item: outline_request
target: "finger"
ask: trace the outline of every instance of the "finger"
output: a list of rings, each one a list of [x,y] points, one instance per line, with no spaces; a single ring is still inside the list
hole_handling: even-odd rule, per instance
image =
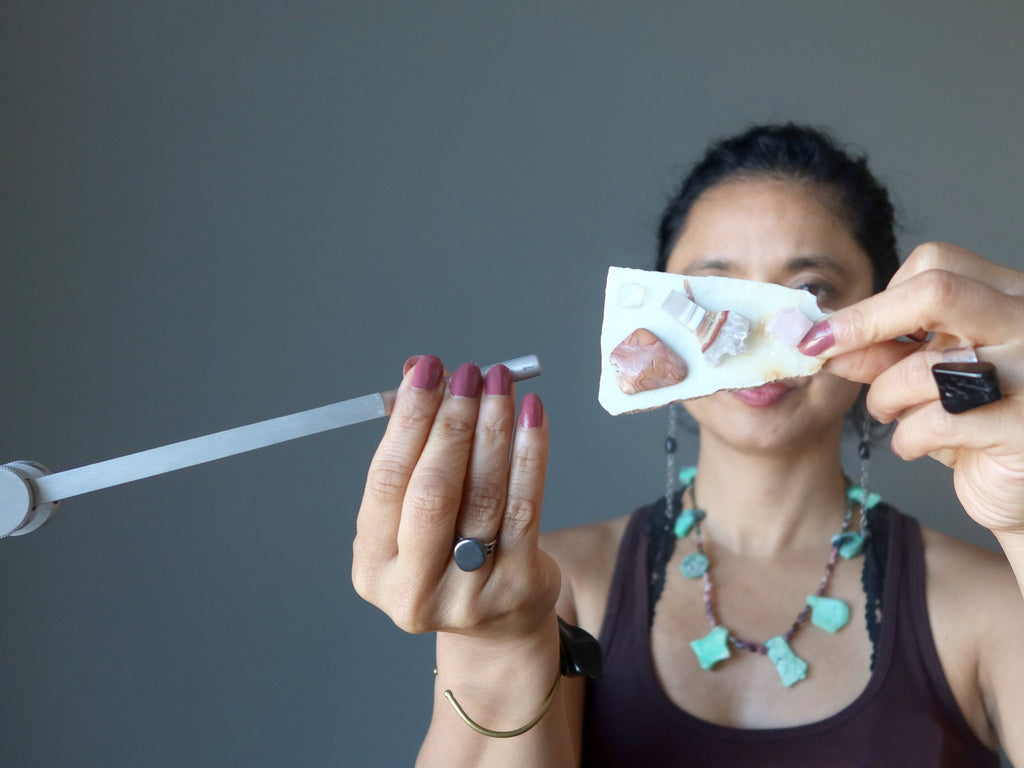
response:
[[[455,370],[408,483],[397,536],[400,568],[414,570],[417,576],[428,580],[443,573],[451,557],[456,518],[459,510],[478,416],[483,380],[477,365],[466,363]]]
[[[442,400],[443,364],[436,356],[422,356],[407,370],[398,391],[392,413],[383,437],[370,463],[362,502],[357,520],[356,553],[360,561],[368,565],[392,558],[397,550],[397,533],[409,481],[430,433],[435,415]]]
[[[995,364],[998,370],[1004,370],[1006,375],[1000,375],[1000,386],[1004,396],[1021,391],[1021,382],[1015,377],[1015,366],[1008,364],[999,369],[1000,361],[1006,361],[1001,348],[982,348],[980,349],[921,350],[887,369],[876,377],[868,392],[866,403],[869,411],[878,421],[885,423],[902,418],[903,413],[913,407],[939,399],[939,390],[932,371],[934,365],[945,362],[990,362]]]
[[[1019,425],[1024,416],[1024,407],[1017,398],[1006,398],[959,414],[950,414],[935,400],[912,410],[901,419],[892,436],[891,443],[893,452],[902,459],[911,460],[930,455],[948,466],[956,463],[962,451],[985,452],[992,456],[1019,454],[1022,440]]]
[[[403,378],[411,370],[422,357],[422,355],[413,355],[406,360],[403,366]]]
[[[1004,293],[974,280],[948,272],[934,270],[921,273],[908,280],[834,313],[814,326],[799,346],[802,352],[827,358],[924,330],[944,334],[960,340],[959,346],[995,345],[1007,341],[1024,320],[1024,303]]]
[[[507,500],[501,528],[497,553],[498,557],[533,551],[537,548],[548,455],[549,434],[548,423],[540,398],[534,392],[523,397],[518,425],[513,443],[511,458]]]
[[[485,543],[493,541],[497,538],[506,504],[509,470],[509,455],[515,423],[515,404],[511,374],[506,366],[498,364],[489,370],[484,382],[484,392],[477,421],[475,437],[455,532],[458,537],[476,538]]]
[[[914,249],[894,275],[889,284],[892,287],[907,281],[920,274],[934,270],[945,271],[955,273],[1012,296],[1024,296],[1024,274],[1008,267],[994,263],[962,247],[944,243],[931,242],[920,245]]]
[[[905,342],[893,340],[854,350],[837,356],[826,361],[825,370],[852,381],[871,384],[882,373],[919,349],[921,344],[913,342]]]

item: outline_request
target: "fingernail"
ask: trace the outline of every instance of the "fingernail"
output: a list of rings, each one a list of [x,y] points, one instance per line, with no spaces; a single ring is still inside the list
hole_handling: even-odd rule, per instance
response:
[[[443,373],[443,366],[441,360],[437,357],[433,355],[426,355],[416,362],[413,373],[412,386],[418,389],[434,389],[440,383]]]
[[[415,355],[408,358],[403,365],[403,376],[405,376],[415,365],[422,357],[422,355]]]
[[[543,407],[540,399],[535,393],[529,393],[524,397],[521,408],[520,421],[520,426],[525,429],[531,429],[541,426],[543,419]]]
[[[951,348],[943,350],[941,354],[941,361],[944,363],[978,363],[979,359],[974,348],[968,347],[961,347],[957,348]]]
[[[479,369],[475,364],[467,363],[458,367],[451,377],[449,388],[452,395],[456,397],[465,397],[476,398],[480,396],[482,385],[482,380]]]
[[[491,367],[485,378],[485,394],[492,395],[508,396],[511,392],[511,375],[508,368],[500,363]]]
[[[832,329],[827,320],[820,320],[812,326],[805,336],[797,346],[798,350],[805,355],[810,356],[817,356],[834,345],[835,341]]]

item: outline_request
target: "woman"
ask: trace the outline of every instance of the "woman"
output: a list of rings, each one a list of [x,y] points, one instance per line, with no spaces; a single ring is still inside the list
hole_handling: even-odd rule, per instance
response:
[[[818,375],[684,403],[701,429],[696,472],[685,472],[682,498],[617,519],[538,537],[548,435],[547,417],[537,396],[526,395],[517,420],[508,372],[461,365],[445,386],[441,361],[431,355],[409,360],[392,419],[370,469],[356,537],[353,577],[358,591],[409,632],[437,631],[437,673],[434,715],[419,757],[422,765],[554,766],[683,763],[718,765],[995,765],[997,746],[1024,763],[1024,461],[1021,398],[1024,276],[950,245],[922,245],[896,270],[891,205],[861,160],[847,156],[822,134],[799,126],[764,126],[712,147],[667,208],[661,227],[661,268],[685,275],[723,275],[808,289],[835,314],[810,330],[800,349],[829,359]],[[896,422],[892,449],[905,460],[930,455],[953,468],[956,492],[967,513],[995,534],[1005,558],[932,532],[847,486],[838,459],[844,415],[856,403],[862,383],[868,383],[867,409],[882,422]],[[1004,398],[955,415],[943,409],[931,365],[972,352],[997,366]],[[560,677],[558,616],[602,639],[606,670],[600,682]],[[824,631],[807,620],[806,595],[831,599],[848,607],[848,617]],[[465,571],[452,558],[455,538],[496,543],[480,552],[481,567]],[[837,551],[855,538],[864,514],[865,554]],[[703,571],[682,575],[674,564],[699,552]],[[526,730],[513,738],[496,738],[494,731]]]

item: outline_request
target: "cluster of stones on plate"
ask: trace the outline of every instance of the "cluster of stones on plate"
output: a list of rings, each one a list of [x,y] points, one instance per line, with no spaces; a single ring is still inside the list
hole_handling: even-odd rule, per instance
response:
[[[675,385],[685,380],[690,370],[686,361],[663,340],[646,327],[638,327],[614,348],[609,358],[619,389],[628,395]],[[685,292],[672,290],[661,304],[661,309],[696,337],[702,354],[709,365],[718,366],[723,357],[742,354],[746,348],[745,342],[751,331],[751,321],[737,311],[705,309],[696,302],[687,280],[684,284]],[[813,324],[797,307],[785,307],[775,313],[765,330],[786,346],[796,346]],[[638,283],[624,283],[619,286],[616,301],[618,309],[640,309],[646,301],[646,288]]]

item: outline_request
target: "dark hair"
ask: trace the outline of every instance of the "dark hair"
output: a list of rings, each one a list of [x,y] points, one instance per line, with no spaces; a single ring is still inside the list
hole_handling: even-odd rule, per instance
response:
[[[664,272],[670,254],[681,234],[692,206],[705,191],[723,182],[756,178],[788,179],[819,186],[847,225],[853,237],[870,259],[873,267],[875,292],[883,290],[899,265],[896,246],[894,209],[886,189],[868,169],[866,157],[848,154],[835,139],[822,130],[792,123],[755,126],[738,135],[714,143],[685,178],[677,193],[671,198],[661,217],[656,268]]]

